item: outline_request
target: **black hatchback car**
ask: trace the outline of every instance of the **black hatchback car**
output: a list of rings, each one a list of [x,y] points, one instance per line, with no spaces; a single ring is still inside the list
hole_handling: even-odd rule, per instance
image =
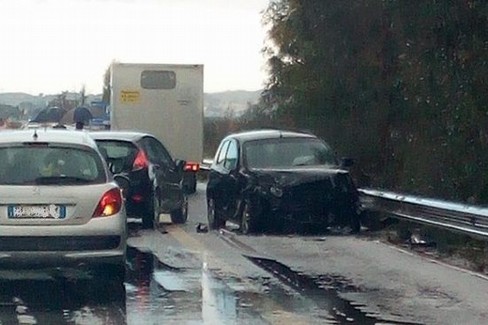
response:
[[[89,133],[96,142],[112,173],[126,175],[129,179],[129,184],[126,195],[126,204],[127,216],[133,218],[141,218],[143,227],[150,228],[158,221],[160,213],[169,213],[173,223],[186,223],[188,211],[188,201],[182,185],[183,169],[186,161],[180,160],[174,160],[163,144],[151,134],[129,131],[97,131]]]
[[[273,226],[286,226],[300,224],[315,224],[325,230],[330,226],[349,226],[354,233],[360,231],[360,206],[358,192],[349,172],[345,168],[352,164],[351,159],[344,159],[340,164],[331,148],[322,140],[310,134],[280,130],[257,130],[233,134],[224,138],[220,144],[210,169],[207,187],[208,226],[213,229],[223,226],[228,219],[240,224],[241,232],[246,233],[263,230]]]

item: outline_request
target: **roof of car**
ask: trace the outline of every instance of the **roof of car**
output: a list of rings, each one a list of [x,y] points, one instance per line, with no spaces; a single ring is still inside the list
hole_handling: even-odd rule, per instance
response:
[[[257,140],[275,138],[289,138],[293,137],[294,138],[298,137],[309,138],[317,138],[315,135],[307,133],[286,130],[272,129],[260,129],[258,130],[252,130],[235,133],[227,136],[229,138],[234,138],[242,142]]]
[[[89,133],[93,139],[100,140],[117,140],[132,141],[136,141],[140,139],[145,136],[152,136],[151,134],[143,132],[137,131],[95,131]]]
[[[13,143],[37,141],[42,142],[51,142],[71,144],[76,144],[85,146],[96,147],[96,144],[93,139],[89,136],[87,132],[62,129],[57,129],[45,128],[43,129],[32,129],[10,130],[0,132],[0,143]]]

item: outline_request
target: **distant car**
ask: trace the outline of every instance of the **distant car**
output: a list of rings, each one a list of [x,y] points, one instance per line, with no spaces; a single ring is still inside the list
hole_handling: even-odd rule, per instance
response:
[[[124,283],[127,236],[126,215],[120,188],[109,171],[94,141],[84,132],[50,129],[35,129],[0,132],[0,268],[54,268],[63,267],[81,269],[105,273],[113,279]]]
[[[160,213],[169,213],[173,223],[186,223],[188,214],[188,199],[183,190],[182,180],[185,161],[174,160],[163,144],[150,134],[140,132],[124,131],[95,131],[89,133],[96,142],[103,153],[112,172],[128,175],[130,185],[127,191],[126,206],[128,216],[142,219],[143,228],[151,228],[159,219]]]
[[[349,226],[354,233],[360,230],[360,208],[357,190],[346,168],[352,164],[351,159],[346,159],[340,164],[331,148],[322,140],[310,134],[280,130],[258,130],[232,134],[223,139],[219,146],[209,172],[207,187],[208,227],[215,229],[223,226],[228,219],[240,224],[242,234],[264,230],[272,226],[280,227],[298,224],[315,224],[325,230],[332,225]]]

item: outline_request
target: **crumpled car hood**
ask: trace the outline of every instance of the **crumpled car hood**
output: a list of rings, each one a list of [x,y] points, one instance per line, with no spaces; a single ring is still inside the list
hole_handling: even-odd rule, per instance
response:
[[[334,184],[334,179],[339,175],[347,176],[349,172],[343,169],[322,167],[317,166],[311,167],[298,167],[282,169],[275,169],[271,170],[267,169],[254,169],[252,172],[262,184],[273,184],[282,187],[287,187],[296,186],[301,184],[310,183],[327,179],[330,179]]]

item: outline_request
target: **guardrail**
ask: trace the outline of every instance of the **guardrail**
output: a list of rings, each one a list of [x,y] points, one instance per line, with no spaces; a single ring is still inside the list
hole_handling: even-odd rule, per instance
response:
[[[488,237],[488,207],[475,206],[445,201],[401,194],[373,189],[359,189],[362,206],[367,210],[388,213],[395,217],[413,222],[425,224],[449,230],[463,233],[468,235],[486,240]]]

